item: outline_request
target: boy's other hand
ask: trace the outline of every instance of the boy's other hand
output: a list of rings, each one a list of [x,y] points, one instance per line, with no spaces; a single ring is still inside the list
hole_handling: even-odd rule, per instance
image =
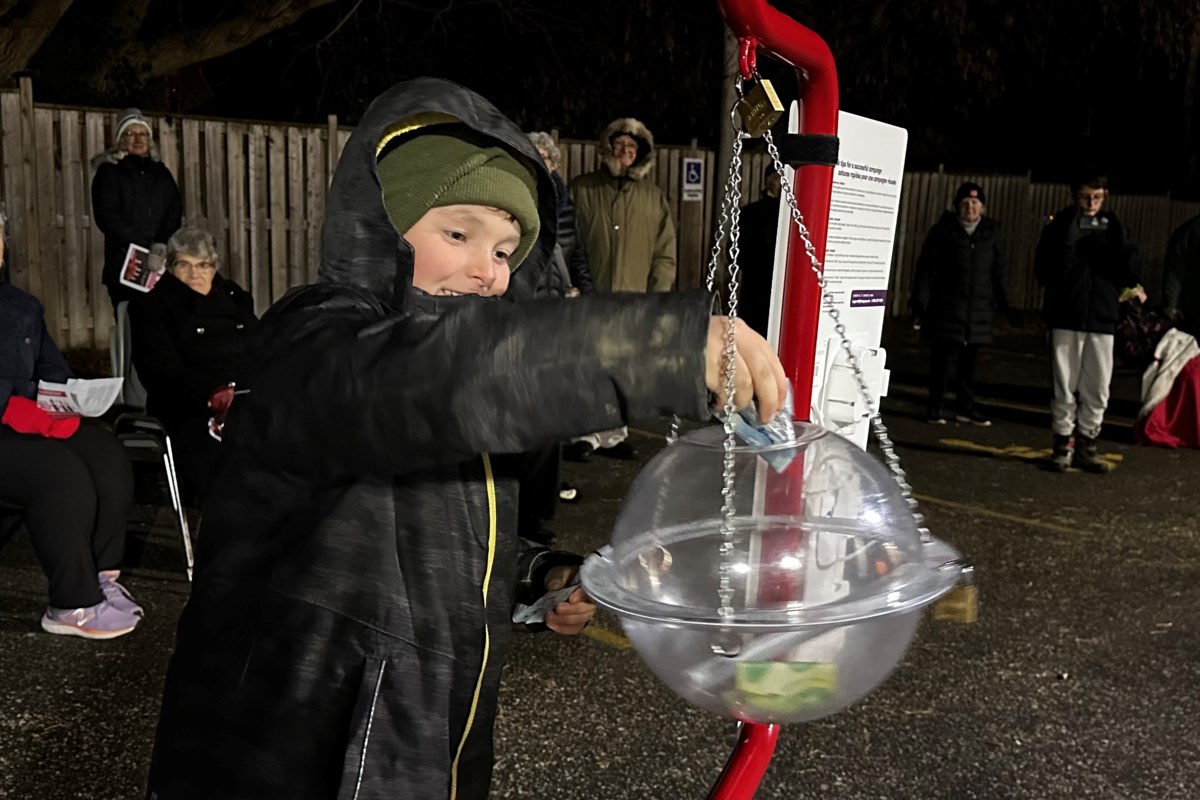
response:
[[[770,422],[776,413],[785,403],[787,391],[787,379],[779,358],[764,338],[738,318],[735,333],[737,350],[735,374],[736,379],[735,406],[739,410],[748,406],[754,398],[758,398],[758,415],[765,422]],[[725,385],[724,364],[729,317],[718,316],[711,318],[706,347],[706,384],[709,390],[715,393],[721,406],[725,404]]]
[[[565,602],[558,603],[545,617],[545,623],[548,628],[562,635],[574,635],[580,633],[594,617],[597,607],[590,602],[582,588],[577,588]],[[578,570],[578,566],[559,566],[551,569],[546,576],[545,586],[547,591],[557,591],[569,585],[575,580]]]

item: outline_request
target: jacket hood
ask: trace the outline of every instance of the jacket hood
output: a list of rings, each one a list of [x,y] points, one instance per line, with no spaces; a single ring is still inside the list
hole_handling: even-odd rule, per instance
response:
[[[638,158],[628,171],[627,176],[635,180],[641,180],[653,169],[655,162],[654,142],[652,133],[643,123],[632,117],[615,119],[605,127],[600,136],[598,143],[602,163],[611,175],[616,175],[620,169],[612,152],[610,140],[618,131],[628,133],[638,140],[639,146]]]
[[[413,286],[413,250],[389,222],[376,169],[377,155],[383,145],[398,136],[418,136],[423,129],[449,123],[461,123],[501,145],[536,174],[541,231],[529,256],[513,274],[506,298],[531,297],[546,270],[555,242],[556,190],[540,157],[526,135],[493,105],[476,93],[447,80],[421,78],[399,83],[372,101],[344,148],[329,189],[321,240],[319,281],[366,290],[387,307],[399,308],[405,305]]]
[[[117,164],[130,154],[115,145],[91,158],[90,165],[93,172],[101,165],[105,163]],[[161,160],[159,151],[156,143],[152,140],[146,157],[155,162],[159,162]]]

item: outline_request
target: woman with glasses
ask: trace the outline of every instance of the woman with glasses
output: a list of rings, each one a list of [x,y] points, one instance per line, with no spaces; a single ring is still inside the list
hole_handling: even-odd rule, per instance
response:
[[[147,392],[147,411],[161,421],[172,438],[188,505],[195,505],[205,495],[220,453],[219,443],[208,435],[208,399],[213,391],[235,379],[238,363],[257,325],[251,296],[234,282],[220,276],[214,238],[205,230],[185,227],[171,235],[167,244],[167,270],[150,293],[139,296],[130,306],[132,362]]]
[[[169,170],[160,160],[153,141],[150,123],[138,109],[127,109],[117,121],[116,143],[92,161],[95,172],[91,187],[93,216],[97,226],[105,236],[104,262],[102,280],[108,291],[114,310],[120,302],[134,300],[141,293],[120,283],[119,278],[130,244],[137,244],[148,249],[155,243],[162,243],[181,226],[181,207],[179,190]]]

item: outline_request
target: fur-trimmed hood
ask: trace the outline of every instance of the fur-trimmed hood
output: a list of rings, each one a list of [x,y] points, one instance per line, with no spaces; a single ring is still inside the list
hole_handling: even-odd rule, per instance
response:
[[[618,133],[627,133],[637,140],[639,145],[638,158],[628,171],[627,176],[634,180],[641,180],[653,169],[655,162],[654,144],[653,135],[645,124],[633,117],[615,119],[603,129],[598,142],[602,163],[611,175],[616,175],[619,168],[616,160],[612,153],[610,139]]]
[[[93,157],[90,161],[90,166],[93,173],[101,165],[105,163],[117,164],[130,153],[123,150],[117,145],[113,145],[106,150]],[[155,142],[151,139],[147,157],[156,162],[161,161],[160,153]]]

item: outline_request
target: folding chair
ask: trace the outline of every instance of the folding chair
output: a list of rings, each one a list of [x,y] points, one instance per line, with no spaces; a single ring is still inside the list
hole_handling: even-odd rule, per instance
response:
[[[117,438],[128,449],[154,452],[161,459],[166,476],[177,528],[183,543],[188,580],[192,580],[194,562],[192,542],[186,512],[183,506],[171,440],[161,422],[154,417],[144,413],[147,393],[138,379],[132,364],[130,323],[128,313],[128,302],[120,302],[116,311],[116,321],[110,332],[110,360],[114,376],[124,378],[122,390],[118,402],[141,411],[120,414],[114,422],[114,428]]]

